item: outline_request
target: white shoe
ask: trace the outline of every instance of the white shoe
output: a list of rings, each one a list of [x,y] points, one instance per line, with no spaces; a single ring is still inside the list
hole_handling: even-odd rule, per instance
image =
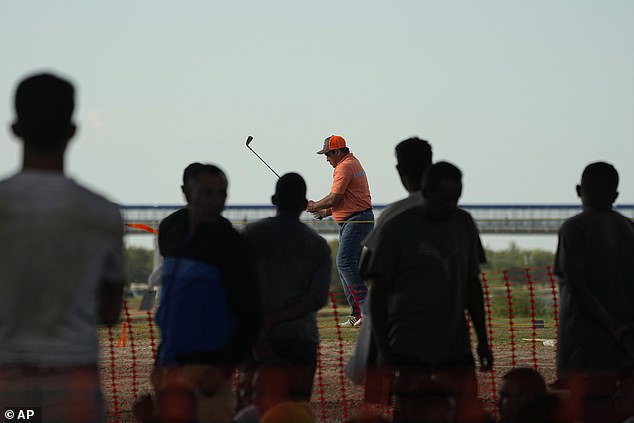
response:
[[[356,327],[358,322],[360,324],[361,319],[351,315],[347,320],[341,323],[339,323],[339,327]]]

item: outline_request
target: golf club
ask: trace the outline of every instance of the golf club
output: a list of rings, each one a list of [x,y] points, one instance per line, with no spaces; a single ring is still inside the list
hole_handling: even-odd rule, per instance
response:
[[[252,136],[248,136],[246,142],[246,147],[250,149],[269,169],[279,178],[280,178],[280,175],[270,166],[250,147],[250,143],[253,141],[253,137]]]

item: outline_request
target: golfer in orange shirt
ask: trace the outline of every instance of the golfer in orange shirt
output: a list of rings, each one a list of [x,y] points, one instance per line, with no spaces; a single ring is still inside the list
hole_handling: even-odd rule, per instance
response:
[[[332,135],[324,140],[323,148],[316,154],[324,154],[328,163],[334,168],[332,185],[330,193],[318,201],[309,200],[306,210],[319,218],[332,216],[339,225],[339,231],[340,237],[336,263],[346,298],[351,308],[351,314],[347,321],[339,325],[343,327],[349,327],[360,326],[362,317],[361,312],[367,293],[367,288],[360,274],[359,265],[362,248],[362,242],[374,227],[374,217],[372,209],[370,192],[366,173],[359,161],[350,151],[343,137],[336,135]]]

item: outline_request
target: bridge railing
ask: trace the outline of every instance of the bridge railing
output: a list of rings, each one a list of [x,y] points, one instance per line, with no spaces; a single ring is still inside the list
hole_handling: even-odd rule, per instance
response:
[[[582,211],[580,205],[550,205],[546,204],[518,205],[506,205],[502,204],[486,205],[470,205],[466,204],[460,206],[472,214],[482,233],[489,234],[556,234],[563,221]],[[171,213],[182,207],[181,205],[121,205],[121,210],[125,223],[140,223],[156,228],[161,220]],[[275,215],[275,208],[271,205],[228,205],[222,214],[238,227],[247,223]],[[337,233],[339,227],[332,219],[316,220],[307,213],[303,213],[300,219],[321,234]],[[617,210],[627,217],[634,220],[634,204],[617,205]],[[379,216],[387,205],[374,205],[375,217]],[[143,233],[137,229],[127,228],[128,233]]]

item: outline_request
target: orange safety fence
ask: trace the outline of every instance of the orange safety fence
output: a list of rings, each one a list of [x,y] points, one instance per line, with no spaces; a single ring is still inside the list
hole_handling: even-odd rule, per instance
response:
[[[499,380],[510,369],[521,366],[529,366],[539,370],[548,382],[553,382],[555,375],[556,338],[558,329],[558,289],[550,267],[542,268],[509,269],[498,272],[483,272],[481,276],[487,324],[487,336],[495,358],[493,372],[479,374],[479,394],[490,412],[494,414]],[[108,417],[111,422],[133,422],[132,406],[137,397],[152,390],[150,379],[159,337],[151,312],[133,310],[130,302],[126,301],[121,326],[104,329],[100,338],[102,354],[101,366],[103,390],[108,404]],[[340,315],[339,310],[345,303],[340,294],[332,291],[330,295],[330,305],[320,312],[318,322],[322,339],[317,355],[317,366],[311,406],[316,420],[324,423],[346,421],[361,411],[369,409],[389,417],[392,409],[387,404],[370,406],[364,403],[364,387],[355,385],[346,378],[344,368],[352,353],[358,328],[339,328],[339,323],[348,317]]]

